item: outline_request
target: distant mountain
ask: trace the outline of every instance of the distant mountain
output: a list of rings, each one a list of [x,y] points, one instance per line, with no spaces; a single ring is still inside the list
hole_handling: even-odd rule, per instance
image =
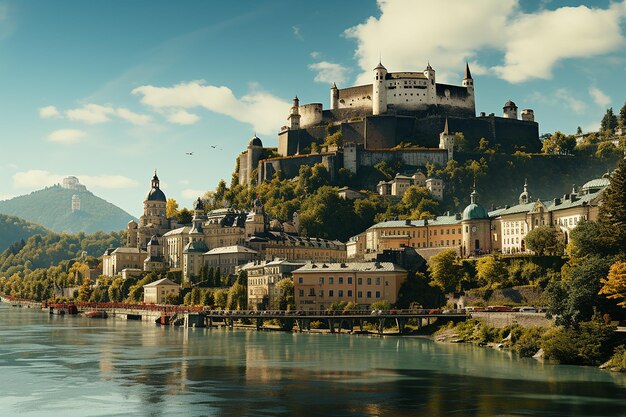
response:
[[[56,185],[8,200],[0,202],[0,213],[16,216],[41,225],[55,232],[75,233],[79,232],[92,233],[98,231],[110,232],[125,229],[128,222],[137,219],[118,207],[98,197],[82,186],[72,189]],[[74,200],[76,210],[72,210],[73,196],[77,196]]]
[[[36,234],[45,234],[49,232],[43,227],[39,225],[31,223],[17,217],[0,214],[0,253],[14,243],[24,240],[25,242],[30,237]]]

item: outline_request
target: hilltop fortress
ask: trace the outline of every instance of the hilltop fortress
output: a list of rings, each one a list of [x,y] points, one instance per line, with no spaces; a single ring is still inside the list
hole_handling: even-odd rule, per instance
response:
[[[363,166],[372,166],[381,161],[401,160],[405,166],[424,167],[427,162],[441,167],[454,157],[455,133],[461,133],[469,143],[477,143],[480,138],[486,138],[492,146],[499,145],[502,151],[511,153],[516,151],[537,152],[541,149],[537,125],[532,109],[523,109],[519,119],[517,106],[510,100],[503,106],[503,116],[481,113],[476,117],[474,81],[467,63],[461,86],[436,83],[436,73],[429,63],[423,72],[390,72],[380,63],[373,70],[372,84],[339,89],[334,83],[330,90],[330,108],[325,110],[320,102],[301,105],[296,95],[287,119],[289,124],[282,127],[278,135],[278,157],[262,158],[267,154],[260,139],[255,136],[249,142],[248,147],[239,157],[238,164],[239,184],[250,184],[255,174],[258,182],[270,180],[279,170],[286,179],[297,176],[301,165],[324,164],[333,178],[342,167],[356,174]]]

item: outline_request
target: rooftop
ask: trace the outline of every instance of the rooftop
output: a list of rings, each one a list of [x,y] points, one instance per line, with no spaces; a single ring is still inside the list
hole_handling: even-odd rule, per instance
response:
[[[366,272],[370,271],[379,272],[407,272],[404,268],[390,262],[350,262],[346,263],[308,263],[293,272],[318,272],[322,271],[327,272]]]

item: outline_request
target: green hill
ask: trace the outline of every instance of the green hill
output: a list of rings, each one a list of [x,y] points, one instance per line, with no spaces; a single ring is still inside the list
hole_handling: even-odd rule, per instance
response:
[[[91,191],[66,189],[58,185],[50,187],[8,200],[0,201],[0,213],[15,216],[41,225],[55,232],[75,233],[80,232],[91,233],[97,231],[107,232],[125,229],[129,220],[136,220],[133,216],[116,206],[96,196]],[[80,200],[80,210],[72,212],[72,195],[77,195]]]
[[[43,227],[39,225],[31,223],[17,217],[0,214],[0,252],[2,252],[8,247],[14,243],[22,240],[26,240],[31,236],[38,234],[45,234],[49,232]]]

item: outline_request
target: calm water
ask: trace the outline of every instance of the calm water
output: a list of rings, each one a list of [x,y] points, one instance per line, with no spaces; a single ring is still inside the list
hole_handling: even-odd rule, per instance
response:
[[[519,359],[505,353],[463,345],[442,345],[426,340],[337,335],[316,335],[260,332],[240,330],[164,328],[145,323],[112,319],[100,320],[77,317],[51,317],[38,311],[10,308],[0,304],[0,416],[98,416],[102,415],[191,416],[421,416],[626,416],[626,377],[594,369],[540,364],[533,360]]]

